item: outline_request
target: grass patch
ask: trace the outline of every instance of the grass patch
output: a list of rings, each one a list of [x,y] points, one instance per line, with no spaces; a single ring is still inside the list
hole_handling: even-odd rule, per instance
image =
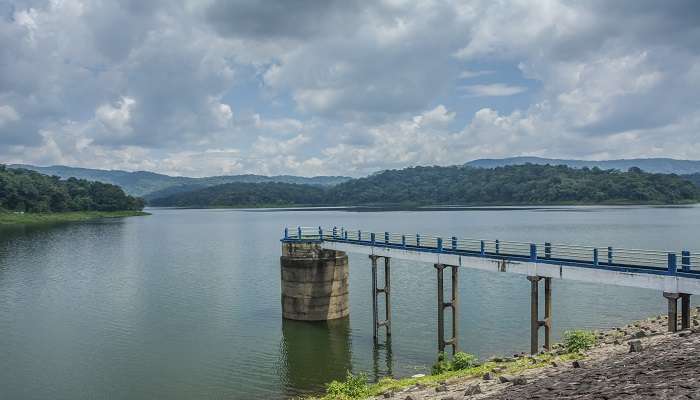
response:
[[[517,374],[529,369],[541,368],[548,365],[553,361],[567,362],[584,358],[584,354],[578,351],[557,356],[552,353],[546,353],[529,357],[522,357],[506,361],[487,361],[480,365],[474,356],[464,353],[450,361],[443,356],[438,358],[436,365],[442,362],[443,371],[430,375],[421,377],[396,379],[390,378],[384,378],[375,383],[368,383],[364,375],[355,376],[349,373],[345,381],[334,381],[327,385],[327,390],[325,395],[321,397],[307,397],[306,400],[359,400],[379,396],[388,391],[399,391],[415,385],[421,385],[427,387],[436,386],[441,382],[452,379],[461,378],[480,378],[486,373],[499,369],[498,374]],[[455,366],[467,366],[461,370]],[[433,367],[433,371],[437,372],[438,368]]]
[[[28,213],[0,212],[0,225],[30,225],[47,224],[63,222],[72,222],[85,221],[100,218],[114,218],[136,216],[151,215],[142,211],[114,211],[110,212],[102,211],[80,211],[78,212],[44,213]]]

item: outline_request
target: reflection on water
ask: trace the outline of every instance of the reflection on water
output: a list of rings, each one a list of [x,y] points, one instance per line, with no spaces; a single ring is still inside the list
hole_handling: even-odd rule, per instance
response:
[[[317,392],[323,388],[319,383],[339,379],[343,379],[348,371],[352,371],[350,332],[350,318],[344,318],[335,320],[314,322],[286,320],[282,320],[282,338],[280,348],[279,375],[284,380],[288,395],[292,396],[310,392]]]
[[[382,342],[376,342],[373,351],[373,374],[370,378],[374,381],[377,381],[383,377],[393,377],[393,359],[391,337],[389,336]]]

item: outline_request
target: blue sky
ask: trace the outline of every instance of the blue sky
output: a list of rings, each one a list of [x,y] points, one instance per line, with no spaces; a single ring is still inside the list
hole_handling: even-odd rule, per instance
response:
[[[197,176],[241,173],[361,176],[382,169],[421,165],[454,165],[478,158],[524,155],[591,159],[658,157],[700,159],[700,4],[694,1],[422,1],[382,0],[377,2],[284,0],[121,1],[65,0],[0,1],[0,162],[69,165],[98,168],[155,171],[171,174]]]

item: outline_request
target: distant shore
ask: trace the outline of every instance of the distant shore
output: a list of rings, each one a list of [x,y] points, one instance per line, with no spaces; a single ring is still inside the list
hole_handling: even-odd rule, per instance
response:
[[[150,215],[149,213],[141,211],[78,211],[76,212],[44,213],[28,213],[6,212],[0,212],[0,226],[5,225],[31,225],[55,223],[66,222],[75,222],[84,221],[102,218],[115,218]]]

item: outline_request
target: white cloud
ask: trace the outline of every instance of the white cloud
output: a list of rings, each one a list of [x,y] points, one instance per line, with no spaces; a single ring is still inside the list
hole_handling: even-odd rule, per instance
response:
[[[521,86],[517,86],[500,83],[496,83],[494,84],[488,84],[468,85],[460,87],[467,95],[472,96],[495,97],[502,96],[510,96],[525,92],[528,88]]]
[[[481,76],[493,74],[494,72],[495,71],[489,70],[476,70],[478,71],[470,70],[463,70],[459,75],[460,80],[461,79],[469,79]]]
[[[8,105],[0,105],[0,127],[7,124],[17,121],[21,118],[13,107]]]
[[[589,158],[655,156],[700,158],[700,96],[700,32],[697,28],[700,7],[692,3],[638,5],[638,1],[592,2],[543,1],[363,2],[329,1],[320,5],[271,0],[262,4],[247,1],[167,2],[101,2],[89,0],[66,0],[48,2],[16,1],[0,23],[0,60],[0,95],[0,158],[13,162],[70,164],[90,167],[142,169],[189,175],[236,173],[364,174],[380,169],[417,164],[461,163],[472,158],[523,154]]]

